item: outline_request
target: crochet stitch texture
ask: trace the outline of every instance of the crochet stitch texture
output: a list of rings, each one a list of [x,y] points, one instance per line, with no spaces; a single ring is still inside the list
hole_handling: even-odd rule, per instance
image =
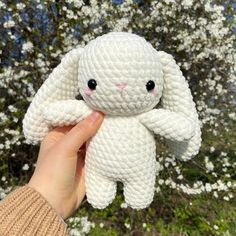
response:
[[[94,110],[102,111],[105,115],[104,121],[98,132],[87,145],[85,164],[85,179],[87,200],[94,207],[102,209],[112,202],[116,194],[116,182],[121,181],[124,186],[124,194],[126,203],[133,208],[139,209],[146,208],[153,200],[156,175],[156,148],[154,136],[156,134],[164,137],[170,149],[175,156],[185,161],[190,159],[199,152],[201,141],[201,135],[200,124],[189,86],[172,56],[162,51],[155,50],[150,43],[138,35],[124,32],[110,32],[91,41],[83,48],[76,48],[67,53],[60,63],[53,71],[38,91],[28,109],[23,121],[23,129],[27,142],[33,144],[38,144],[54,126],[62,126],[77,123],[86,117]],[[75,100],[78,90],[84,100]],[[161,101],[163,107],[159,109],[153,108]]]

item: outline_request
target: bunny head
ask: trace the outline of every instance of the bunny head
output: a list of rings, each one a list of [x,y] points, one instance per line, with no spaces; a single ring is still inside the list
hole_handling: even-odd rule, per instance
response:
[[[160,99],[162,93],[163,83],[161,64],[156,50],[143,38],[137,35],[123,32],[112,32],[101,36],[89,42],[85,47],[79,61],[78,72],[78,85],[80,93],[88,106],[95,110],[99,110],[106,114],[117,115],[133,115],[150,110],[157,104]]]

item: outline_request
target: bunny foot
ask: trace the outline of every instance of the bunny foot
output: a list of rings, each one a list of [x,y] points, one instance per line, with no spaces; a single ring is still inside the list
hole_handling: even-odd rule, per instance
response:
[[[134,182],[136,181],[125,183],[124,184],[124,190],[125,202],[131,207],[135,209],[143,209],[147,207],[151,204],[152,201],[154,196],[154,192],[155,178],[154,179],[143,181]]]
[[[106,177],[96,173],[92,173],[90,172],[86,174],[90,176],[85,179],[86,186],[86,190],[87,200],[94,208],[103,209],[109,205],[113,200],[115,198],[116,192],[116,182],[115,182],[111,180]]]

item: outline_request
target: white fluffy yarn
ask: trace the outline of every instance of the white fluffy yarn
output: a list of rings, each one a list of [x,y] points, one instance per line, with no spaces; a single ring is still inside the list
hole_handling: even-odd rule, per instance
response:
[[[23,131],[28,143],[36,144],[40,142],[54,126],[59,126],[75,124],[89,115],[94,110],[101,110],[105,115],[104,122],[99,130],[89,143],[86,154],[85,173],[86,192],[88,201],[96,208],[104,208],[114,199],[116,192],[116,182],[121,181],[124,185],[124,192],[125,200],[132,208],[141,209],[149,206],[153,199],[156,174],[156,151],[154,133],[165,137],[171,151],[180,159],[187,160],[198,153],[201,142],[200,124],[190,90],[186,81],[172,56],[164,52],[158,52],[143,38],[137,35],[123,32],[110,32],[91,41],[83,48],[77,48],[66,54],[62,61],[53,71],[38,91],[28,109],[23,121]],[[88,87],[88,80],[96,80],[96,87],[92,89]],[[84,100],[79,101],[75,99],[78,89]],[[146,84],[151,81],[156,85],[151,90]],[[154,109],[161,99],[162,109]]]

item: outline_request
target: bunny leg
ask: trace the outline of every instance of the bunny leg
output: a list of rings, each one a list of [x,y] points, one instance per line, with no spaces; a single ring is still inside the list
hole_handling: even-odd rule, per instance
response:
[[[110,179],[95,172],[89,172],[85,177],[86,190],[87,200],[94,208],[103,209],[109,205],[115,197],[116,193],[116,182]]]
[[[155,176],[151,177],[153,178],[146,178],[144,179],[140,178],[137,180],[130,181],[124,183],[124,190],[125,202],[130,206],[135,209],[141,209],[145,208],[149,206],[153,199],[154,194]]]

